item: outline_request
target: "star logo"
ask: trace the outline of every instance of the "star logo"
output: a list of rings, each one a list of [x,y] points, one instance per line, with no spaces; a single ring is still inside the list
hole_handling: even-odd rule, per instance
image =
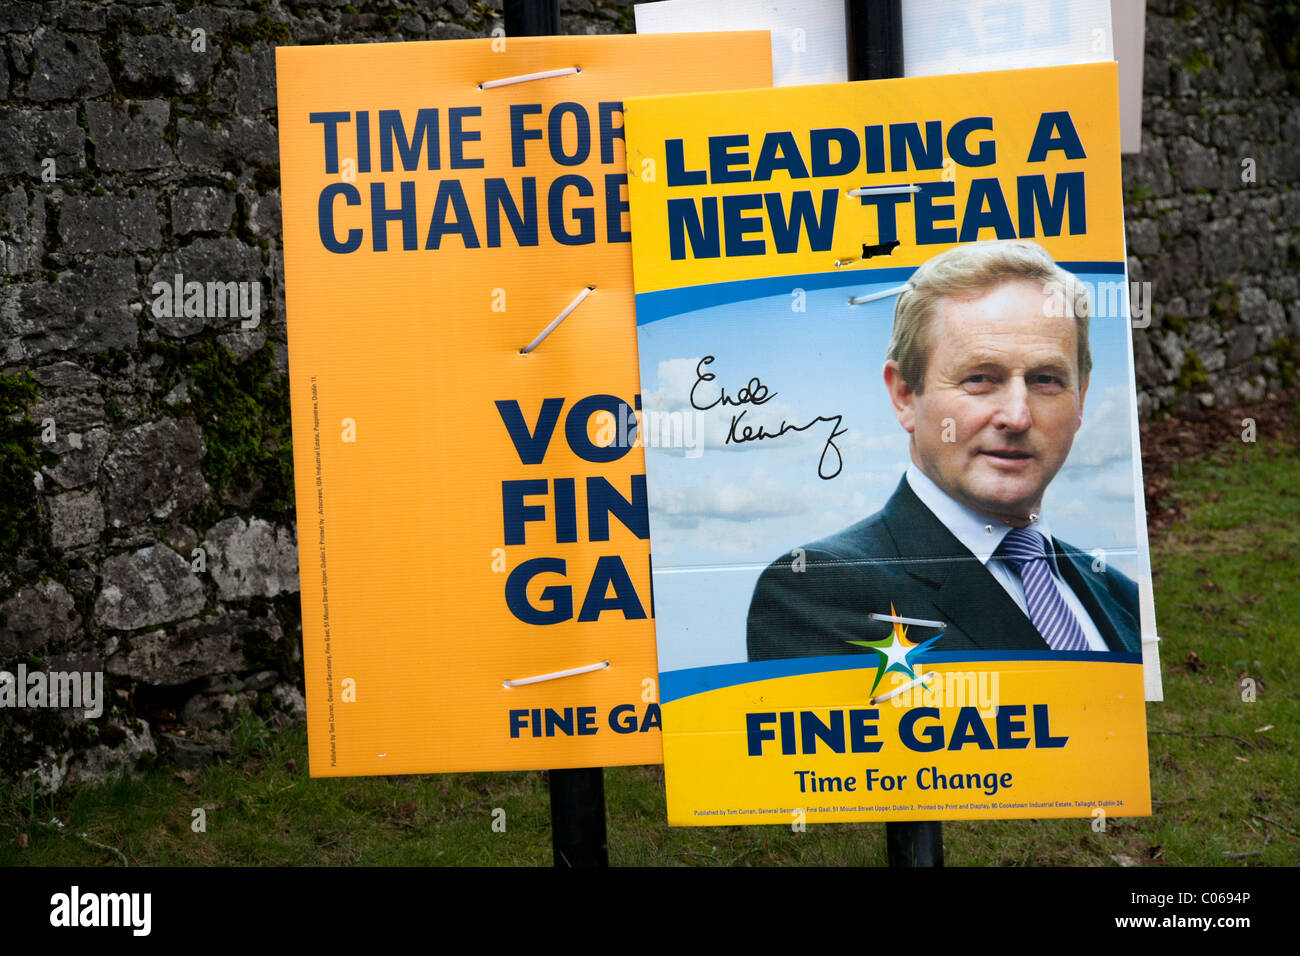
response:
[[[918,644],[907,639],[907,627],[895,620],[891,637],[875,641],[851,641],[847,643],[872,649],[878,654],[878,669],[871,691],[872,695],[886,673],[893,671],[901,673],[910,678],[915,678],[912,659],[922,654],[941,637],[942,633]],[[891,617],[897,617],[897,613],[891,601],[890,612]]]

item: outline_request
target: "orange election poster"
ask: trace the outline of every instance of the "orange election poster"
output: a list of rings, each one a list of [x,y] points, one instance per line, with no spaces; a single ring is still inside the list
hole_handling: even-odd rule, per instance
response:
[[[551,768],[649,763],[661,760],[644,458],[635,438],[638,375],[621,99],[626,96],[770,86],[769,36],[752,34],[519,38],[277,49],[286,287],[311,775],[316,776]],[[528,352],[522,351],[575,301],[565,320]]]

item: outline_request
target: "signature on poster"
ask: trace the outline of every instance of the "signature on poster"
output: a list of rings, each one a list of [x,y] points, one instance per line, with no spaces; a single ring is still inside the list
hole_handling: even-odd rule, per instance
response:
[[[720,405],[724,407],[740,407],[740,411],[733,414],[724,444],[735,444],[780,438],[791,432],[802,432],[820,423],[830,424],[831,428],[818,462],[818,476],[825,480],[833,479],[841,472],[843,465],[842,456],[834,440],[847,433],[847,429],[842,428],[842,414],[819,415],[803,425],[790,423],[783,419],[778,430],[770,432],[765,425],[741,424],[751,408],[741,406],[761,406],[779,394],[772,391],[755,375],[731,396],[722,385],[717,386],[717,395],[711,402],[703,403],[709,396],[696,396],[701,384],[715,381],[717,376],[704,368],[715,361],[715,356],[707,355],[700,360],[696,368],[697,378],[691,389],[690,402],[695,409],[703,411],[710,410]]]

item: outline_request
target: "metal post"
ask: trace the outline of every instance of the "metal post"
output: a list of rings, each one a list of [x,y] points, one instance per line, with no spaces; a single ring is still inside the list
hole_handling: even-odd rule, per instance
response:
[[[553,866],[562,868],[585,867],[608,867],[608,852],[602,767],[553,770],[549,772],[553,853]]]
[[[591,768],[555,769],[549,771],[553,857],[554,867],[609,867],[602,767]],[[559,0],[504,0],[505,29],[507,37],[556,35],[560,33]]]
[[[903,56],[901,0],[846,0],[846,25],[848,32],[849,75],[851,80],[866,80],[903,77]]]
[[[505,30],[507,36],[530,36],[559,35],[560,30],[559,0],[504,0],[504,10]]]
[[[889,866],[902,868],[943,866],[942,826],[940,822],[888,822],[886,826],[886,838]]]
[[[849,74],[851,80],[868,80],[903,77],[903,56],[901,0],[846,0],[846,16]],[[889,822],[885,825],[889,866],[894,867],[943,867],[942,826],[940,822]]]

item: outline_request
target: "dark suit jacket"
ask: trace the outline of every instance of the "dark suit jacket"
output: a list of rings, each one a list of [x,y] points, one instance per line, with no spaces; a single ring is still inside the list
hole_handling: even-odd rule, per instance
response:
[[[747,631],[748,657],[752,661],[868,652],[847,641],[887,639],[894,625],[868,619],[869,612],[900,616],[942,621],[947,625],[934,651],[989,650],[1048,650],[1048,646],[1026,615],[982,563],[919,500],[904,478],[884,509],[841,532],[803,547],[805,570],[794,571],[795,554],[787,554],[766,568],[756,585],[749,610]],[[1140,652],[1140,633],[1137,586],[1131,579],[1111,567],[1093,573],[1091,556],[1053,538],[1058,568],[1093,620],[1112,652]],[[941,631],[908,624],[908,639],[920,643]]]

